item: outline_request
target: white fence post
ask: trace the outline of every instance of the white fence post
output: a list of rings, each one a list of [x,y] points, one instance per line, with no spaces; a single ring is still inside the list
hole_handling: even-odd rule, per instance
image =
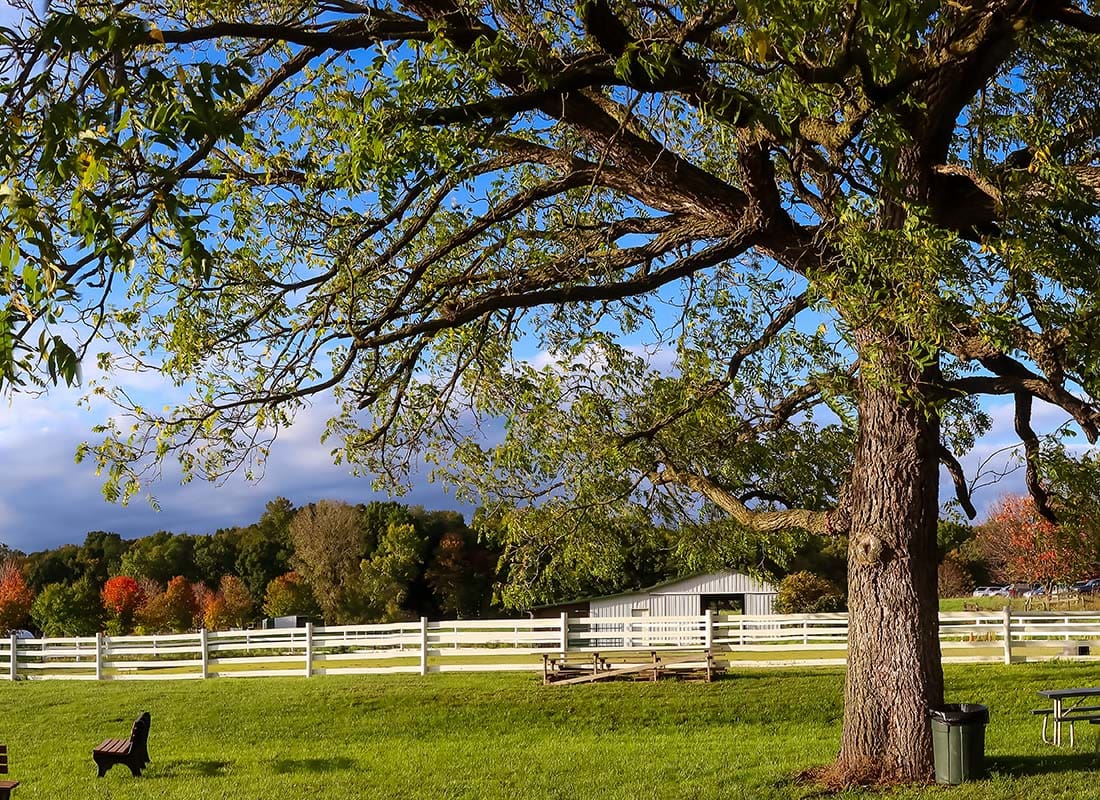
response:
[[[1011,610],[1010,606],[1005,605],[1003,615],[1003,631],[1002,631],[1004,647],[1004,664],[1009,665],[1012,663],[1012,655]]]
[[[704,638],[705,648],[707,651],[711,651],[713,647],[714,617],[714,610],[708,608],[705,613],[705,631]]]
[[[313,667],[313,660],[314,656],[313,649],[313,622],[307,622],[305,626],[305,669],[304,673],[307,678],[312,677]]]
[[[201,678],[206,680],[209,676],[209,663],[208,634],[207,630],[204,626],[200,631],[201,665]]]
[[[421,625],[420,638],[420,674],[425,676],[428,672],[428,621],[427,617],[421,617],[420,621]]]
[[[95,679],[99,682],[103,677],[103,650],[104,638],[102,632],[97,632],[95,646]]]
[[[17,659],[18,639],[14,632],[10,637],[10,674],[9,676],[11,681],[16,681],[18,677]]]
[[[560,614],[560,656],[563,661],[566,658],[568,647],[569,624],[567,611]]]

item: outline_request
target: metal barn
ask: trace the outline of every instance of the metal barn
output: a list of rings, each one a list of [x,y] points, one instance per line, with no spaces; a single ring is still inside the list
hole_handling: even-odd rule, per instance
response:
[[[594,617],[640,617],[699,616],[709,608],[720,614],[739,613],[750,615],[766,615],[774,613],[775,587],[738,572],[725,571],[684,577],[633,592],[586,600],[589,614]],[[541,610],[556,612],[567,609],[572,615],[579,612],[583,601],[566,605],[547,607]]]

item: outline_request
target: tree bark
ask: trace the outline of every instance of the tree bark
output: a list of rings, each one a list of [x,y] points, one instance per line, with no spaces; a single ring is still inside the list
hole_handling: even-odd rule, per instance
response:
[[[882,783],[927,781],[934,775],[928,708],[943,702],[943,678],[939,647],[936,575],[936,528],[938,516],[938,464],[939,420],[932,410],[919,401],[920,370],[905,358],[897,342],[870,341],[878,337],[856,337],[861,350],[874,346],[876,360],[871,377],[863,376],[859,405],[860,423],[851,483],[851,522],[848,567],[849,638],[842,744],[837,766],[846,781]]]

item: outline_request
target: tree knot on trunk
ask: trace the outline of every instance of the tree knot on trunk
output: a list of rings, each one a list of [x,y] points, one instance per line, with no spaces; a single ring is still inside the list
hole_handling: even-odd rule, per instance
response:
[[[857,561],[864,564],[874,564],[884,561],[888,553],[888,549],[882,540],[871,534],[862,534],[850,545]]]

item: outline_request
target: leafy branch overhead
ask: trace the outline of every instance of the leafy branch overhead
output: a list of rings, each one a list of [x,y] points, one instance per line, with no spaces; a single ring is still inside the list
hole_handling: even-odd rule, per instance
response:
[[[19,24],[0,32],[4,122],[0,131],[0,379],[9,392],[77,379],[97,340],[111,338],[92,391],[111,396],[126,412],[103,426],[104,441],[83,451],[106,471],[110,496],[131,494],[151,462],[176,453],[187,471],[212,477],[251,463],[303,403],[331,391],[341,403],[328,428],[336,456],[399,486],[424,452],[478,499],[570,498],[572,524],[636,502],[667,518],[727,513],[745,528],[845,533],[857,404],[867,387],[892,387],[944,418],[938,451],[965,509],[974,510],[958,457],[986,427],[974,396],[1012,395],[1032,493],[1048,515],[1056,500],[1042,486],[1039,436],[1030,428],[1034,399],[1063,408],[1092,442],[1098,435],[1096,212],[1100,194],[1097,17],[1069,2],[1006,0],[970,4],[878,2],[690,2],[409,0],[374,7],[345,0],[305,4],[168,2],[52,4],[47,18],[26,4]],[[193,393],[167,412],[145,407],[109,383],[111,369],[158,370]],[[478,425],[504,419],[501,435],[477,438]]]

